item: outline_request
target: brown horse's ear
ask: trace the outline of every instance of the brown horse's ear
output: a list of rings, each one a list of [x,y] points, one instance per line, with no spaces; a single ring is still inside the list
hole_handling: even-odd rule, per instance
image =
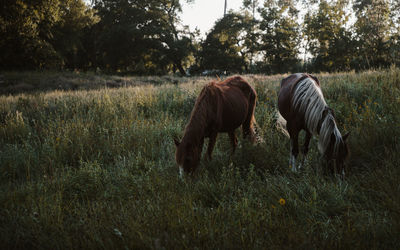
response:
[[[180,144],[179,140],[175,137],[174,138],[173,137],[174,141],[175,144],[177,148]]]
[[[342,137],[343,141],[346,141],[350,133],[351,132],[348,132]]]

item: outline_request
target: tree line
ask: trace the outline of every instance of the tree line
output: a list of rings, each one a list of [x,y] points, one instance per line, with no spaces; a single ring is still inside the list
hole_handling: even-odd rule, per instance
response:
[[[303,0],[299,3],[294,0],[243,0],[243,8],[237,12],[229,12],[218,20],[204,38],[199,31],[190,31],[188,27],[183,25],[179,17],[183,1],[175,0],[92,0],[88,3],[83,0],[3,0],[0,9],[0,70],[32,70],[43,69],[100,70],[107,73],[123,73],[143,75],[158,75],[172,73],[189,74],[200,74],[205,72],[254,73],[272,74],[299,71],[326,72],[390,67],[392,65],[400,66],[400,2],[395,0]]]

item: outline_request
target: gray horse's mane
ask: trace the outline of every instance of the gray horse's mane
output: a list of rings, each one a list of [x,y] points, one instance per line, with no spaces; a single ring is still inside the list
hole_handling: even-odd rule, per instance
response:
[[[297,83],[292,98],[292,104],[296,111],[304,115],[306,127],[313,135],[319,135],[318,150],[324,155],[330,143],[332,133],[335,139],[333,152],[336,156],[342,138],[341,134],[336,125],[335,119],[332,112],[328,107],[324,99],[322,91],[315,81],[312,78],[308,77]],[[326,109],[328,111],[323,118],[323,114]]]

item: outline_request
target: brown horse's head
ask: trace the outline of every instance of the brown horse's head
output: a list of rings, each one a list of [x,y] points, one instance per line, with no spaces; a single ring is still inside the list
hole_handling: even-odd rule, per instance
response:
[[[336,141],[335,136],[332,134],[330,143],[325,153],[326,158],[328,162],[332,172],[334,172],[334,168],[331,161],[335,161],[336,165],[336,170],[338,174],[342,175],[343,178],[344,176],[344,170],[345,164],[344,166],[345,161],[348,157],[349,153],[349,149],[346,141],[349,135],[349,133],[347,133],[337,142]],[[336,142],[339,145],[336,146],[336,150],[334,150]]]
[[[184,172],[188,174],[193,173],[199,163],[201,155],[201,150],[202,148],[197,145],[197,144],[184,139],[180,142],[175,138],[174,137],[175,146],[176,144],[176,149],[175,158],[180,170],[180,175],[182,178]]]

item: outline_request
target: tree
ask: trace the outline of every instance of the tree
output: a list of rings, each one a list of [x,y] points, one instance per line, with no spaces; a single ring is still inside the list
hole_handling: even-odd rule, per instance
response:
[[[249,51],[245,44],[246,30],[248,30],[246,27],[251,19],[248,17],[235,13],[229,13],[222,18],[216,21],[215,25],[205,39],[201,44],[201,49],[198,56],[199,66],[199,70],[217,70],[231,72],[242,72],[248,69],[248,61]]]
[[[181,10],[181,6],[178,0],[145,0],[141,1],[125,0],[103,0],[101,1],[95,1],[94,5],[100,16],[101,20],[96,28],[98,39],[97,46],[99,56],[98,65],[103,68],[113,71],[128,71],[140,74],[164,74],[176,68],[182,75],[186,74],[183,66],[193,50],[192,41],[192,34],[184,29],[179,29],[180,20],[177,15]]]
[[[251,11],[252,13],[253,19],[255,19],[255,15],[256,9],[259,4],[259,1],[257,0],[243,0],[243,7],[246,9]]]
[[[177,13],[182,11],[179,1],[174,0],[172,1],[163,1],[162,4],[164,11],[168,14],[164,17],[161,15],[160,19],[164,21],[160,27],[160,42],[166,44],[165,51],[168,58],[176,69],[178,69],[181,75],[187,75],[182,65],[189,55],[193,53],[194,49],[192,43],[193,35],[187,30],[180,30],[176,27],[180,21],[178,18]]]
[[[245,25],[246,33],[244,44],[248,51],[249,57],[249,64],[250,72],[254,72],[256,71],[254,63],[259,55],[259,48],[258,44],[260,43],[259,39],[260,37],[259,22],[256,18],[255,13],[256,15],[256,9],[259,4],[259,0],[243,0],[243,7],[245,11],[245,16],[250,16],[251,12],[251,16],[247,25]]]
[[[304,37],[308,42],[308,50],[313,56],[313,64],[312,66],[314,71],[326,71],[349,70],[355,53],[354,48],[355,50],[354,40],[350,31],[345,28],[349,18],[349,14],[345,12],[348,2],[340,0],[332,2],[332,1],[321,0],[318,5],[318,9],[315,11],[312,10],[307,13],[304,20]]]
[[[287,1],[281,1],[269,0],[264,2],[264,7],[259,10],[261,17],[260,25],[261,35],[261,43],[259,49],[263,52],[264,58],[263,66],[263,71],[269,73],[282,73],[294,70],[298,65],[299,60],[297,56],[299,52],[299,28],[296,22],[298,12],[291,0]]]
[[[94,24],[98,22],[99,18],[95,15],[95,11],[88,6],[81,0],[65,0],[60,2],[60,19],[51,29],[53,36],[49,41],[62,59],[66,68],[74,69],[77,68],[88,68],[91,64],[88,53],[89,49],[87,45],[87,38],[86,34]]]
[[[58,0],[25,1],[19,0],[6,0],[0,6],[0,60],[0,69],[6,69],[47,68],[61,65],[61,60],[54,49],[49,42],[53,35],[50,28],[60,19],[59,10],[59,4]]]
[[[400,1],[395,0],[391,0],[389,1],[390,9],[390,13],[392,25],[390,30],[391,36],[389,40],[389,51],[391,63],[400,66]]]
[[[357,20],[355,24],[357,35],[357,43],[359,57],[358,60],[361,68],[382,67],[387,67],[390,63],[390,27],[393,25],[390,18],[390,13],[389,2],[386,0],[376,0],[372,1],[368,0],[355,0],[353,7],[357,17]]]
[[[78,58],[77,51],[82,48],[80,41],[83,29],[91,25],[96,21],[92,11],[86,6],[82,0],[68,0],[64,1],[56,0],[36,0],[38,1],[7,0],[7,3],[1,5],[0,10],[0,47],[1,51],[0,62],[1,69],[26,69],[49,68],[57,68],[73,66]]]

